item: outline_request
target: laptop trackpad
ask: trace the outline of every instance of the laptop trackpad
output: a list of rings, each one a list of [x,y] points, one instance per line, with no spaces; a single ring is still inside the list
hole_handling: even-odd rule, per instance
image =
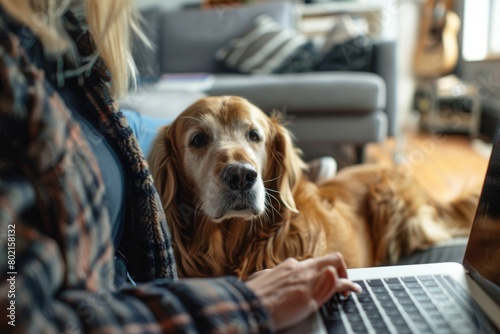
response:
[[[279,332],[281,334],[302,334],[306,333],[323,334],[327,334],[327,332],[320,314],[319,312],[314,312],[313,314],[298,324],[289,328]]]

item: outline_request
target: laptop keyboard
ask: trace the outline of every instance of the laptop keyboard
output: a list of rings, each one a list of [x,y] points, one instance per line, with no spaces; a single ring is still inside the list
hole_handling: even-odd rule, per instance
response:
[[[391,278],[356,281],[363,288],[363,292],[359,294],[352,294],[348,299],[334,298],[324,305],[321,310],[326,327],[329,333],[459,333],[478,333],[477,309],[475,302],[469,297],[467,292],[450,277],[445,275],[423,275],[421,276]]]

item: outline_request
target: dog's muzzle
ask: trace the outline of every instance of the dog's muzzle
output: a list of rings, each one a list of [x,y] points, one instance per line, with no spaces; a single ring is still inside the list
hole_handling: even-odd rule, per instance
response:
[[[215,219],[221,219],[235,217],[240,217],[248,219],[262,213],[265,207],[264,200],[264,188],[258,173],[252,165],[240,162],[227,165],[222,171],[220,175],[223,187],[219,204],[215,206],[217,208],[215,214],[213,215]]]
[[[244,192],[250,190],[256,182],[258,175],[254,168],[250,164],[240,163],[232,164],[225,167],[221,173],[221,177],[223,182],[230,190],[240,192]]]

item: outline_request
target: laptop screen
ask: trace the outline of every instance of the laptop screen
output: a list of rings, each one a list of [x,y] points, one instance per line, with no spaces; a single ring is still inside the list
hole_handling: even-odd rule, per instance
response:
[[[468,243],[464,259],[464,265],[470,272],[474,280],[484,289],[500,304],[500,133],[500,122],[497,127],[490,159],[482,191]]]

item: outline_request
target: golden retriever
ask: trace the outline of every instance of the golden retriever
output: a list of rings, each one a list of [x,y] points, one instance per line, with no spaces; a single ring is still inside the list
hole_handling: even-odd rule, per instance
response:
[[[343,254],[349,267],[363,267],[395,262],[400,257],[456,235],[468,234],[478,200],[478,192],[458,198],[450,203],[441,203],[433,199],[409,175],[394,168],[371,165],[360,165],[342,169],[336,177],[317,184],[306,178],[307,165],[301,159],[299,150],[294,147],[291,135],[276,116],[269,117],[259,109],[243,98],[231,96],[203,98],[186,109],[171,125],[163,127],[155,140],[149,159],[151,171],[162,200],[171,232],[180,277],[207,277],[234,274],[244,278],[256,271],[275,266],[289,257],[303,259],[337,251]]]

